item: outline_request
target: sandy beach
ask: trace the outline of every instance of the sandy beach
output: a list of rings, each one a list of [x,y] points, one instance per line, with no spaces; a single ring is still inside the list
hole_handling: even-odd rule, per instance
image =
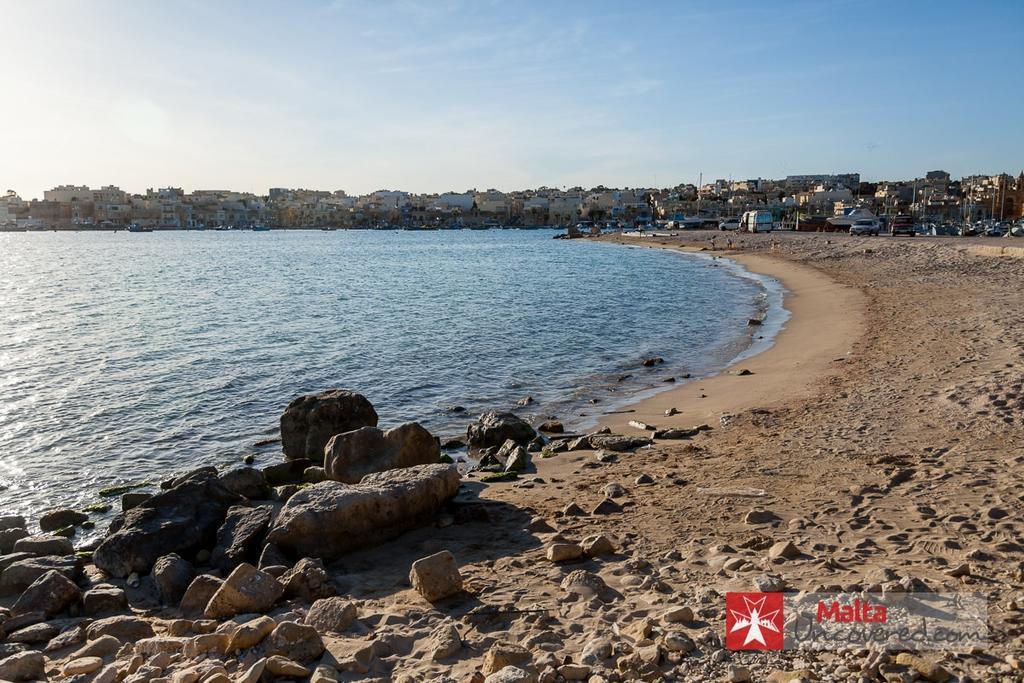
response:
[[[785,289],[784,305],[792,316],[768,350],[749,359],[732,364],[725,372],[704,380],[682,381],[680,386],[626,407],[632,411],[604,417],[599,424],[622,434],[636,430],[627,423],[634,420],[662,428],[686,427],[705,422],[718,422],[722,415],[769,404],[776,405],[809,396],[822,379],[836,370],[835,359],[853,352],[853,343],[862,335],[864,298],[857,288],[842,285],[811,267],[790,261],[752,253],[723,252],[721,257],[736,261],[752,272],[770,276],[781,282]],[[698,248],[657,238],[616,237],[614,241],[622,244],[695,252]],[[679,411],[675,416],[664,415],[671,407]],[[743,368],[752,374],[740,376],[735,373]],[[683,301],[680,314],[686,314]]]
[[[1024,479],[1024,297],[1024,261],[979,241],[851,238],[842,234],[733,235],[735,249],[712,251],[782,281],[791,317],[771,348],[715,377],[681,384],[606,419],[604,426],[620,434],[646,436],[630,419],[662,428],[707,425],[699,434],[614,453],[592,449],[533,452],[531,466],[513,481],[485,484],[479,472],[466,476],[455,502],[431,524],[369,550],[351,553],[327,564],[328,576],[355,616],[343,628],[321,633],[324,651],[302,665],[310,681],[499,681],[502,665],[516,664],[534,681],[805,681],[1022,680],[1023,641],[1021,484]],[[981,592],[988,600],[989,645],[966,653],[930,652],[915,657],[850,648],[837,651],[736,652],[723,647],[726,591]],[[132,613],[149,625],[158,638],[198,644],[211,629],[231,635],[256,614],[211,623],[184,617],[177,607],[162,604],[149,575],[127,582],[85,566],[89,580],[125,589]],[[214,647],[195,656],[195,646],[162,661],[154,680],[257,680],[250,675],[264,653],[258,647],[231,653]],[[413,561],[450,550],[461,573],[463,592],[430,603],[409,582]],[[634,246],[700,250],[725,242],[720,233],[686,232],[672,238],[608,236],[601,239]],[[103,670],[126,671],[152,658],[130,643],[105,656]],[[46,652],[46,668],[57,677],[92,641],[78,640]],[[309,618],[310,601],[294,595],[265,612],[278,623]]]

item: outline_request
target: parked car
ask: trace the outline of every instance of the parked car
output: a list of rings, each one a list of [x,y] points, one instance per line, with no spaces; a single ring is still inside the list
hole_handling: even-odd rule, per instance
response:
[[[743,214],[740,225],[741,225],[741,231],[755,233],[762,232],[770,232],[775,229],[774,217],[770,211],[759,210],[761,211],[748,211]]]
[[[880,222],[876,219],[857,219],[850,227],[848,232],[852,235],[874,235],[876,236],[880,234]]]
[[[913,237],[917,234],[913,217],[906,214],[899,214],[892,219],[890,226],[890,232],[892,236],[901,235],[905,235]]]
[[[992,226],[985,230],[984,235],[987,237],[1002,237],[1007,233],[1002,227],[997,225],[998,226]]]
[[[740,228],[740,219],[736,217],[727,218],[718,223],[718,229],[721,231],[738,231]]]

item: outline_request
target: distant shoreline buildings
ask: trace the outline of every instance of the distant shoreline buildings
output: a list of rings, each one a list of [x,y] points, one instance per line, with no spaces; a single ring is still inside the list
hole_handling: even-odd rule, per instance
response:
[[[112,185],[95,188],[63,184],[45,192],[42,199],[23,200],[13,189],[0,196],[0,230],[104,230],[137,226],[148,229],[184,230],[229,227],[313,228],[318,227],[369,228],[382,226],[423,227],[475,226],[491,224],[530,226],[567,226],[582,220],[631,223],[696,216],[735,216],[749,209],[769,209],[781,216],[833,216],[853,208],[866,208],[879,215],[911,213],[923,220],[944,221],[970,219],[1016,220],[1024,215],[1024,175],[969,176],[955,181],[945,171],[932,171],[917,179],[862,183],[859,174],[791,175],[783,179],[717,180],[700,185],[681,184],[671,188],[542,188],[509,192],[493,190],[419,194],[387,189],[353,197],[341,191],[271,188],[266,195],[226,190],[195,190],[188,193],[171,186],[133,195]]]

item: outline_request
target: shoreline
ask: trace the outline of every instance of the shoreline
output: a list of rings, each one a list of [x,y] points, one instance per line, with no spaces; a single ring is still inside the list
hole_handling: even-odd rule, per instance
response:
[[[600,416],[597,426],[630,435],[641,431],[627,424],[633,420],[663,428],[688,427],[702,423],[717,425],[720,417],[754,407],[777,406],[789,400],[810,397],[819,383],[835,372],[836,361],[846,356],[864,333],[866,297],[859,290],[839,283],[816,269],[775,256],[737,251],[709,252],[679,244],[673,245],[657,238],[649,238],[653,243],[616,235],[599,240],[617,244],[712,255],[731,260],[750,272],[779,280],[784,288],[782,306],[790,315],[768,347],[752,356],[744,357],[745,352],[712,377],[687,380],[678,386],[627,403],[620,409],[634,411]],[[750,371],[750,376],[739,376],[732,373],[741,367]],[[667,417],[665,411],[673,408],[680,412]]]

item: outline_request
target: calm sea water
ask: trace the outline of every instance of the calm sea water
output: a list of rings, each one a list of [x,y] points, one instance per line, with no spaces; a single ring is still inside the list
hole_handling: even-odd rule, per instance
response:
[[[0,511],[36,515],[44,507],[96,503],[99,488],[122,482],[159,481],[170,473],[205,464],[237,464],[250,453],[262,464],[280,460],[279,445],[255,446],[259,441],[275,437],[282,408],[296,395],[336,386],[361,391],[373,402],[385,426],[416,419],[443,437],[460,434],[479,411],[511,408],[527,394],[536,402],[517,411],[529,419],[553,415],[578,428],[631,397],[663,387],[665,377],[714,372],[751,346],[746,320],[778,294],[778,288],[723,261],[652,250],[576,241],[552,241],[550,231],[429,232],[271,232],[59,233],[0,234],[0,488]],[[657,355],[667,362],[653,369],[640,367],[643,358]],[[466,407],[464,415],[448,411],[452,404]]]

